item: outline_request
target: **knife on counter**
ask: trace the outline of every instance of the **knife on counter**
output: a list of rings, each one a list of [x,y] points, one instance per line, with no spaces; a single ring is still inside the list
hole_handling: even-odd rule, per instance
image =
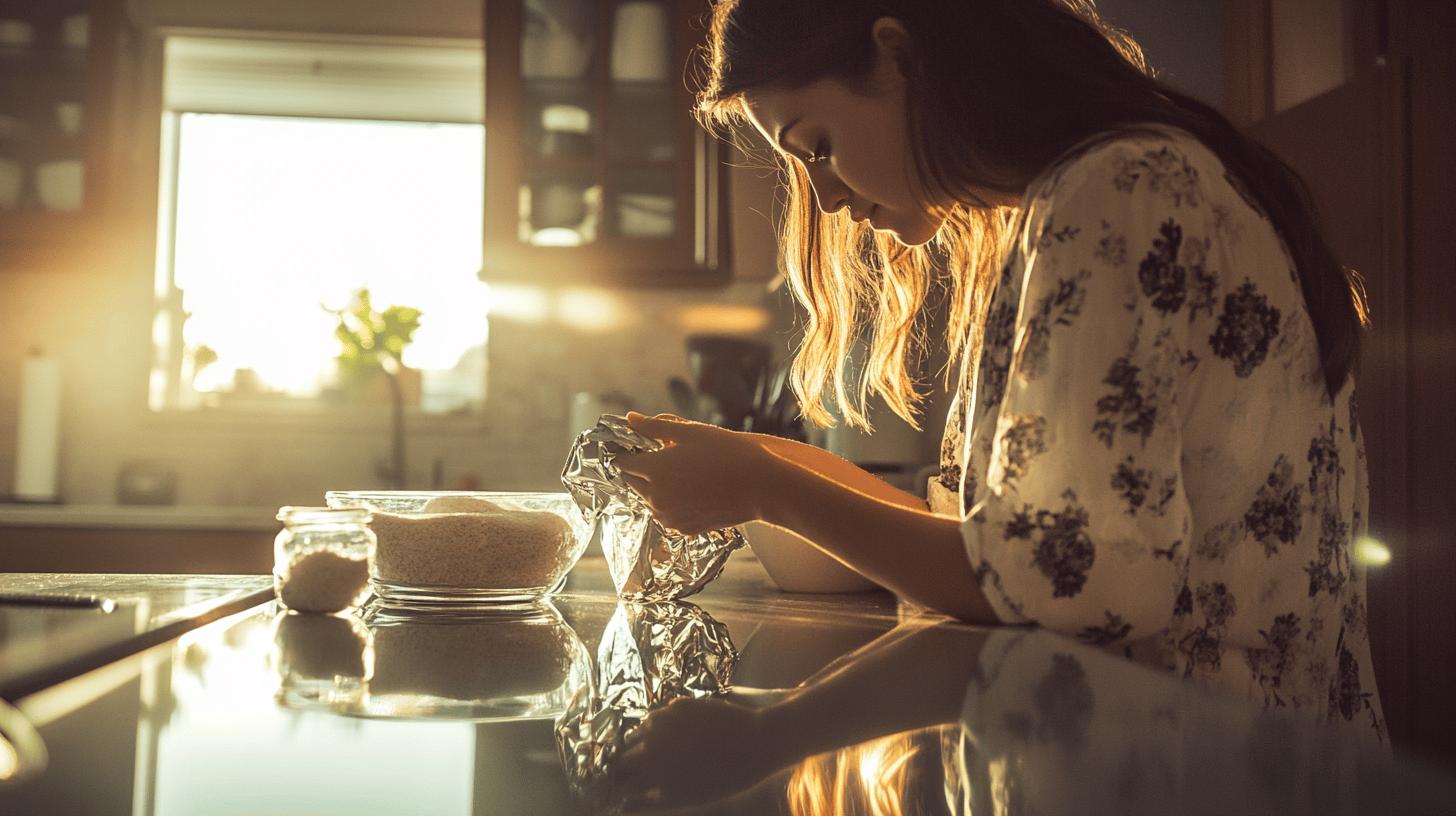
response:
[[[117,605],[115,600],[95,595],[71,593],[0,591],[0,606],[11,605],[41,606],[98,609],[108,613],[114,610]]]

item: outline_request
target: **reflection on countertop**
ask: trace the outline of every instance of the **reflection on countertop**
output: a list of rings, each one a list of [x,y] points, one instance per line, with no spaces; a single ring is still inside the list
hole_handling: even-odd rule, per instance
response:
[[[1447,810],[1456,786],[1446,774],[1320,727],[1255,709],[1058,636],[1034,630],[973,628],[896,607],[886,596],[793,597],[768,590],[756,562],[734,560],[721,580],[687,602],[643,606],[619,603],[608,590],[602,563],[584,560],[567,591],[527,614],[430,617],[377,610],[356,618],[284,614],[271,604],[213,623],[111,668],[19,701],[50,748],[49,770],[0,790],[0,813],[301,813],[556,814],[629,811],[742,814],[923,813],[1423,813]]]
[[[95,599],[106,603],[96,608],[0,602],[0,699],[14,699],[147,648],[173,639],[189,629],[260,604],[273,596],[272,579],[267,576],[96,575],[52,573],[0,573],[0,591],[19,597],[60,595]]]

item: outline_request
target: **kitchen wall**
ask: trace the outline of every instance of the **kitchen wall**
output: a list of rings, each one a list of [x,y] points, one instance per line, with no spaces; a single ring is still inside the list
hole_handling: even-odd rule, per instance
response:
[[[78,236],[75,254],[0,258],[0,322],[8,339],[0,348],[0,496],[12,490],[20,364],[27,347],[40,346],[64,365],[62,494],[69,503],[113,502],[118,471],[126,462],[146,460],[177,471],[179,504],[272,506],[320,501],[325,488],[379,485],[374,464],[389,453],[385,418],[343,420],[330,415],[223,422],[214,417],[149,414],[146,407],[152,279],[151,271],[125,259],[136,249]],[[759,172],[740,168],[731,177],[733,255],[740,279],[724,289],[571,292],[576,307],[594,311],[593,329],[561,321],[552,308],[539,321],[494,317],[490,322],[488,404],[484,418],[428,418],[410,427],[411,485],[429,487],[433,462],[440,460],[446,485],[471,475],[487,488],[551,488],[557,479],[570,434],[566,405],[576,391],[624,391],[642,411],[671,410],[664,382],[672,375],[687,374],[683,340],[688,333],[751,321],[751,312],[780,300],[766,288],[776,266],[769,218],[773,181]],[[156,0],[134,4],[136,16],[150,32],[165,26],[335,33],[478,37],[480,29],[479,0],[437,0],[413,4],[404,16],[398,3],[332,0],[248,3]],[[128,196],[145,203],[149,191],[133,190]]]
[[[325,488],[380,486],[374,464],[389,452],[384,418],[343,422],[329,416],[220,422],[217,418],[151,415],[146,409],[152,276],[105,242],[86,238],[79,256],[0,260],[0,321],[8,341],[0,345],[0,496],[12,489],[19,368],[26,347],[41,345],[65,366],[61,493],[71,503],[111,503],[120,467],[135,460],[153,461],[177,472],[179,504],[271,506],[319,501]],[[783,297],[766,291],[776,263],[769,223],[773,184],[760,172],[738,168],[730,181],[735,283],[721,290],[588,292],[575,295],[616,317],[593,330],[555,320],[532,322],[499,317],[490,322],[488,401],[483,421],[423,421],[410,429],[411,486],[429,487],[432,463],[441,461],[445,485],[471,475],[486,489],[552,488],[570,436],[567,402],[576,391],[623,391],[644,411],[671,410],[665,380],[686,373],[683,338],[716,322],[741,320],[742,310],[768,305],[776,327],[787,328],[793,316]],[[437,0],[410,4],[407,16],[391,0],[325,0],[236,3],[219,0],[135,0],[135,14],[150,31],[161,26],[435,36],[478,36],[480,0]],[[1104,0],[1109,17],[1145,39],[1151,58],[1168,66],[1170,78],[1205,96],[1216,96],[1218,64],[1199,55],[1218,44],[1216,1],[1198,0],[1176,16],[1155,0]],[[917,435],[891,418],[882,419],[881,437],[929,462],[934,458],[946,398],[939,393],[927,409],[927,432]],[[139,202],[151,199],[144,191],[132,191]],[[787,333],[776,335],[787,352]]]
[[[18,375],[24,350],[35,344],[60,360],[64,370],[62,493],[69,503],[112,502],[118,471],[126,461],[149,460],[178,471],[180,504],[273,505],[319,501],[327,488],[378,485],[373,466],[389,452],[384,417],[340,422],[336,417],[259,418],[225,424],[216,417],[150,414],[146,407],[151,299],[150,273],[114,261],[103,248],[78,265],[39,262],[0,270],[0,322],[10,340],[0,350],[0,496],[10,490],[13,476]],[[497,318],[490,321],[488,400],[484,420],[428,418],[410,432],[411,485],[428,487],[432,462],[441,460],[446,484],[471,474],[487,489],[550,488],[556,481],[569,437],[566,405],[576,391],[620,391],[632,396],[635,407],[648,411],[671,410],[664,382],[669,376],[686,374],[683,339],[694,330],[749,318],[770,296],[763,280],[772,270],[772,240],[767,221],[754,210],[767,210],[768,181],[748,172],[734,177],[735,225],[740,263],[763,273],[720,290],[575,291],[566,295],[599,316],[591,330],[556,320],[550,307],[540,322]]]

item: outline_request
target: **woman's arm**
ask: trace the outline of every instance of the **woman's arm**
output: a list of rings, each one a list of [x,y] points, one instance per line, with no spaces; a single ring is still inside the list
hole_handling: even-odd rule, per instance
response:
[[[918,498],[912,505],[862,491],[798,461],[787,459],[770,450],[777,462],[770,466],[759,495],[757,518],[794,531],[875,582],[920,605],[971,622],[996,623],[1000,622],[986,600],[964,547],[959,519],[933,515]]]
[[[881,479],[831,452],[809,444],[771,436],[759,436],[760,442],[769,452],[821,474],[827,478],[870,496],[895,504],[922,510],[927,508],[926,502],[913,494],[897,489]]]
[[[781,455],[759,437],[674,418],[633,415],[628,416],[635,430],[664,442],[664,450],[617,457],[616,463],[662,524],[690,535],[759,519],[790,529],[873,581],[920,605],[969,621],[993,623],[998,620],[981,591],[962,542],[959,519],[932,515],[921,501],[887,486],[841,460],[833,472],[855,481],[849,485],[800,460]],[[805,454],[803,458],[819,464],[820,457]]]

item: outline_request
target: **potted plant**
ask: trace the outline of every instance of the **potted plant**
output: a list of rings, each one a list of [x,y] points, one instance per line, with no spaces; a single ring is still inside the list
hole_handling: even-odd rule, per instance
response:
[[[363,288],[354,293],[348,306],[340,310],[326,309],[337,318],[335,333],[341,348],[337,361],[341,387],[357,394],[382,375],[387,385],[391,408],[391,457],[388,465],[380,468],[381,475],[386,476],[392,489],[404,489],[406,479],[406,463],[404,415],[405,407],[405,377],[411,370],[404,365],[403,354],[420,325],[422,313],[418,308],[396,305],[379,310],[374,309],[368,288]]]

